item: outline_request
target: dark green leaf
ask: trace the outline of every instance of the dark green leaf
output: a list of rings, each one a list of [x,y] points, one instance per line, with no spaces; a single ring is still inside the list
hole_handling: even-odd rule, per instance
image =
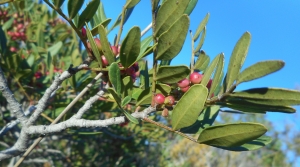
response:
[[[123,112],[127,118],[129,120],[131,120],[129,121],[135,124],[139,124],[138,120],[126,111],[124,109]]]
[[[115,90],[116,89],[110,88],[107,89],[109,93],[110,93],[118,104],[120,104],[120,105],[121,106],[121,104],[119,103],[121,103],[121,98],[120,97]],[[121,108],[123,107],[120,107]]]
[[[22,69],[18,71],[14,77],[17,81],[21,78],[24,77],[25,77],[32,73],[32,70],[30,69]]]
[[[214,74],[214,76],[212,80],[214,82],[212,82],[209,94],[210,95],[207,97],[211,97],[211,96],[215,91],[215,89],[219,86],[221,79],[222,81],[222,76],[224,64],[224,55],[225,54],[221,53],[219,59],[216,70]]]
[[[146,38],[141,41],[141,46],[139,55],[136,61],[138,61],[145,56],[144,55],[144,54],[146,50],[147,50],[149,45],[150,45],[153,40],[152,36],[150,36]]]
[[[7,43],[6,45],[7,41],[7,40],[4,32],[1,26],[0,27],[0,39],[1,53],[3,55],[7,48]]]
[[[187,6],[189,3],[189,1],[187,0],[183,1],[171,0],[166,0],[161,6],[158,11],[157,14],[155,30],[154,35],[155,37],[159,37],[159,36],[170,28],[174,23],[177,19],[181,17],[187,7]],[[172,34],[175,35],[177,34]]]
[[[12,17],[2,25],[3,32],[4,31],[5,31],[9,29],[9,27],[10,29],[14,20],[14,17]]]
[[[217,55],[214,59],[210,65],[205,71],[204,75],[202,79],[201,84],[205,86],[207,85],[213,73],[217,67],[219,62],[223,62],[224,60],[223,61],[224,57],[224,56],[221,52],[221,54]]]
[[[218,147],[216,148],[220,148],[225,150],[234,151],[251,151],[259,149],[267,145],[272,142],[272,138],[268,136],[262,136],[258,138],[244,144],[240,146],[234,147]]]
[[[237,84],[244,82],[250,81],[255,79],[260,78],[267,75],[277,71],[281,69],[283,67],[285,63],[283,61],[277,60],[272,60],[270,61],[265,61],[259,62],[247,68],[242,72],[239,75],[237,79]]]
[[[99,28],[98,29],[100,37],[101,44],[103,53],[107,60],[108,60],[109,64],[113,64],[111,63],[115,62],[115,57],[110,47],[110,45],[106,35],[107,35],[106,33],[106,29],[101,25],[97,27]]]
[[[184,43],[189,26],[189,19],[187,15],[182,15],[174,24],[170,26],[170,28],[159,37],[159,42],[158,40],[159,45],[157,47],[157,56],[154,58],[157,60],[170,60],[174,58],[181,50]]]
[[[204,128],[211,126],[215,120],[219,112],[220,106],[213,105],[215,106],[206,107],[204,110],[200,115],[197,120],[194,124],[188,127],[184,128],[183,127],[180,131],[184,133],[193,134],[200,134]]]
[[[208,95],[208,91],[206,87],[200,84],[196,84],[192,86],[191,86],[187,92],[183,95],[174,108],[173,112],[172,113],[172,127],[175,131],[182,128],[187,127],[195,123],[198,117],[202,110],[203,110],[207,95]]]
[[[234,82],[238,77],[241,68],[247,55],[248,49],[250,44],[251,36],[249,32],[245,32],[239,40],[235,46],[230,58],[230,61],[228,67],[226,78],[226,91],[230,90]]]
[[[186,66],[162,66],[158,68],[158,71],[155,80],[158,81],[165,83],[176,83],[184,78],[185,78],[189,75],[190,71],[188,67]]]
[[[197,29],[195,34],[194,35],[193,39],[195,42],[198,38],[201,32],[202,32],[206,25],[209,19],[210,14],[208,12],[206,15],[199,25]]]
[[[72,19],[76,16],[83,5],[84,1],[85,0],[75,0],[77,1],[72,0],[68,0],[68,8],[69,18]]]
[[[122,93],[123,97],[130,95],[129,96],[133,95],[132,94],[133,88],[133,81],[131,77],[132,76],[126,76],[128,77],[124,77],[122,80]]]
[[[55,7],[60,8],[62,5],[64,1],[65,0],[52,0],[53,3]]]
[[[86,26],[87,27],[86,30],[87,36],[92,49],[92,51],[100,67],[101,69],[102,67],[102,61],[100,53],[98,48],[95,42],[92,34],[88,27],[87,23]]]
[[[121,45],[120,54],[120,61],[124,68],[128,68],[129,67],[134,63],[136,62],[138,56],[139,56],[141,44],[140,40],[141,36],[141,32],[139,27],[135,26],[136,27],[131,28],[123,41]]]
[[[106,19],[108,20],[105,20],[91,30],[92,35],[94,36],[98,34],[98,28],[101,24],[103,27],[108,27],[106,26],[110,23],[111,19]]]
[[[198,70],[205,71],[210,61],[210,57],[206,55],[204,51],[202,51],[201,49],[200,54],[194,66],[194,68]]]
[[[110,81],[112,84],[118,95],[120,96],[121,94],[122,83],[121,78],[120,70],[118,64],[115,62],[111,64],[109,68],[109,77]]]
[[[79,17],[78,26],[76,27],[81,28],[82,28],[83,25],[84,27],[85,22],[89,22],[92,19],[96,12],[99,6],[100,2],[100,0],[93,0],[89,2],[87,6],[83,11]]]
[[[248,122],[250,123],[238,123],[226,124],[208,127],[203,130],[198,139],[198,143],[205,144],[218,147],[231,147],[240,146],[258,138],[267,132],[267,130],[265,126],[261,124],[257,123],[252,123]]]
[[[146,63],[142,63],[144,64],[139,67],[141,67],[140,74],[140,81],[141,85],[143,85],[146,90],[150,85],[149,82],[148,66],[148,65],[147,61],[144,62]]]
[[[50,52],[48,52],[47,57],[46,66],[47,64],[47,69],[50,69],[52,62],[52,58]]]
[[[190,15],[191,13],[194,9],[198,1],[199,0],[190,0],[190,1],[187,7],[184,12],[184,14]]]

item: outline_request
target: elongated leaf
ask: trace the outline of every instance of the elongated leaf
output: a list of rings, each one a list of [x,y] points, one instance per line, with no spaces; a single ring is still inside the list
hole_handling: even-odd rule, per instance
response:
[[[197,4],[198,0],[188,0],[190,1],[187,7],[184,12],[184,14],[190,15],[191,13],[194,9]]]
[[[210,89],[209,96],[207,97],[211,97],[211,96],[215,91],[215,90],[218,86],[222,78],[223,69],[224,65],[224,55],[225,54],[221,53],[219,59],[216,70],[214,74],[214,76],[212,80],[213,81]]]
[[[130,96],[132,95],[133,87],[133,81],[131,77],[132,76],[126,76],[128,77],[124,77],[122,80],[122,93],[123,97]]]
[[[127,96],[122,100],[121,105],[122,107],[126,106],[131,100],[131,96]]]
[[[183,127],[180,131],[184,133],[193,134],[200,134],[204,128],[211,126],[215,120],[219,112],[220,106],[217,106],[216,105],[209,107],[205,108],[203,112],[201,113],[196,122],[192,125],[188,127],[184,128]]]
[[[158,81],[165,83],[176,83],[184,78],[185,78],[189,75],[190,71],[188,67],[186,66],[162,66],[158,68],[158,71],[155,80]]]
[[[223,61],[219,59],[223,59],[223,55],[222,53],[218,55],[214,58],[214,59],[210,65],[205,71],[205,73],[202,79],[201,84],[205,86],[207,85],[214,71],[215,71],[218,64],[218,62],[222,62]]]
[[[285,64],[283,61],[277,60],[270,60],[272,61],[267,61],[259,62],[247,68],[242,72],[239,75],[237,80],[237,84],[244,82],[250,81],[255,79],[260,78],[267,75],[277,71],[281,69],[284,65]]]
[[[0,40],[1,52],[2,56],[6,50],[7,46],[7,43],[6,45],[7,41],[7,40],[4,32],[1,26],[0,27]]]
[[[199,51],[202,47],[203,46],[206,35],[206,25],[203,29],[201,36],[200,41],[197,46],[195,50],[195,51]]]
[[[52,0],[53,3],[55,7],[60,8],[62,5],[64,1],[65,0]]]
[[[272,142],[272,138],[268,136],[262,136],[258,138],[244,144],[240,146],[236,147],[218,147],[216,148],[220,148],[225,150],[234,151],[251,151],[259,149],[271,143]]]
[[[64,44],[60,41],[61,42],[58,42],[47,49],[47,52],[50,52],[50,54],[52,57],[56,55],[57,53],[58,55],[58,53],[62,47],[63,45]]]
[[[122,43],[120,51],[120,60],[124,68],[128,68],[129,67],[134,63],[135,63],[138,56],[139,56],[141,44],[140,40],[141,36],[141,32],[139,27],[135,26],[134,27],[130,29],[128,33]]]
[[[157,47],[157,56],[154,58],[157,60],[170,60],[174,58],[181,50],[184,43],[189,26],[189,19],[187,15],[182,15],[170,28],[159,37],[159,42],[158,40],[159,45]]]
[[[207,88],[204,86],[200,84],[196,84],[192,86],[191,86],[188,91],[184,94],[178,102],[174,109],[172,113],[172,127],[175,131],[182,128],[187,127],[195,123],[202,110],[203,110],[206,99],[208,92]]]
[[[10,19],[5,22],[2,26],[2,30],[4,31],[8,30],[11,26],[14,20],[14,17],[11,17]]]
[[[107,89],[108,91],[113,97],[118,104],[122,103],[121,102],[121,98],[120,97],[115,90],[116,89],[110,88]]]
[[[248,122],[250,123],[238,123],[226,124],[208,127],[203,130],[198,139],[198,143],[221,147],[231,147],[240,146],[258,138],[267,132],[267,130],[265,126],[261,124],[257,123],[252,123]]]
[[[157,14],[155,30],[154,35],[155,37],[159,37],[159,36],[170,28],[179,17],[181,17],[187,7],[187,6],[189,3],[189,1],[187,0],[182,1],[172,0],[166,0],[161,6],[158,11]]]
[[[97,46],[95,42],[92,34],[88,27],[87,23],[86,26],[87,27],[86,30],[87,36],[92,49],[92,51],[100,67],[101,69],[102,67],[102,61],[100,53]]]
[[[278,88],[267,88],[263,87],[265,88],[256,88],[250,89],[243,91],[239,92],[235,92],[229,96],[232,97],[253,100],[278,100],[278,105],[299,105],[300,103],[300,91],[286,89]]]
[[[106,29],[102,26],[104,25],[100,25],[99,27],[98,25],[98,30],[100,37],[101,44],[102,46],[102,50],[104,54],[104,55],[108,61],[109,63],[110,64],[114,62],[115,61],[115,57],[110,47],[110,45],[106,35]]]
[[[120,70],[118,64],[115,62],[111,64],[109,68],[109,77],[110,81],[112,84],[114,88],[119,96],[121,95],[122,84]]]
[[[294,113],[296,110],[293,108],[288,106],[274,105],[268,105],[260,104],[242,100],[235,100],[231,99],[233,100],[226,100],[226,102],[221,102],[216,104],[218,104],[224,106],[241,111],[253,113],[260,113],[265,114],[267,111],[272,112],[277,112],[290,113]]]
[[[105,20],[91,30],[92,35],[94,36],[98,34],[98,28],[101,24],[103,27],[108,27],[106,26],[110,23],[111,19],[106,19],[108,20]]]
[[[125,7],[127,8],[131,8],[137,5],[140,1],[141,0],[127,0]]]
[[[68,0],[68,8],[69,18],[72,19],[76,16],[83,5],[84,1],[85,0],[75,0],[77,1],[72,0]]]
[[[77,26],[80,30],[82,27],[85,23],[85,22],[89,22],[92,19],[96,12],[99,6],[100,2],[99,0],[93,0],[89,2],[87,6],[84,10],[80,15],[79,17],[78,26]]]
[[[248,49],[250,44],[251,36],[249,32],[245,32],[239,40],[235,46],[231,56],[230,61],[228,67],[226,78],[226,91],[228,91],[230,89],[234,82],[237,78],[241,68],[247,55]]]
[[[97,11],[99,19],[100,19],[100,22],[105,22],[103,21],[107,20],[107,18],[105,14],[103,3],[100,1],[99,7]],[[104,27],[106,27],[105,25]]]
[[[24,77],[25,77],[32,73],[32,70],[30,69],[22,69],[18,71],[14,77],[17,81],[21,78]]]
[[[203,52],[201,49],[200,54],[194,66],[194,70],[195,69],[202,71],[205,71],[210,61],[210,57],[206,55],[204,51]]]
[[[206,15],[199,25],[197,29],[195,34],[194,35],[193,40],[196,41],[197,41],[198,38],[201,32],[201,30],[202,32],[207,23],[209,19],[210,13],[207,13]]]
[[[146,89],[150,86],[149,81],[150,83],[149,79],[148,68],[148,64],[146,60],[144,64],[139,67],[141,67],[140,74],[140,81],[141,85],[145,86],[144,87],[144,89]]]
[[[145,51],[146,51],[153,40],[152,36],[150,36],[146,38],[141,41],[141,46],[139,55],[136,61],[138,61],[142,58],[143,58]]]
[[[139,124],[138,120],[126,111],[123,109],[123,113],[124,113],[128,120],[131,120],[129,121],[135,124]]]

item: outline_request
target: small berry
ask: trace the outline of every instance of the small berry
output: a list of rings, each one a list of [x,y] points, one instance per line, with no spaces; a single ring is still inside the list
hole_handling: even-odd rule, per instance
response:
[[[83,26],[82,29],[82,31],[81,32],[83,37],[87,37],[86,30]]]
[[[103,67],[105,67],[109,64],[105,56],[102,55],[101,58]]]
[[[199,84],[201,81],[203,77],[203,75],[202,75],[197,72],[193,72],[190,76],[190,79],[191,83],[195,84]]]
[[[17,48],[13,47],[10,47],[10,51],[13,52],[17,52]]]
[[[179,89],[183,92],[187,92],[190,87],[191,86],[186,86],[188,87],[181,88]]]
[[[101,39],[95,38],[94,39],[94,40],[99,51],[102,51],[102,46],[100,40]]]
[[[138,62],[136,62],[131,66],[134,68],[135,72],[139,71],[139,67]]]
[[[119,54],[117,46],[111,46],[111,49],[114,55],[117,56]]]
[[[155,103],[159,104],[163,104],[165,100],[165,98],[163,94],[159,93],[157,94],[156,94],[154,98],[155,102]]]
[[[167,96],[165,99],[164,104],[167,106],[173,106],[175,103],[175,98],[172,96]]]
[[[164,117],[168,117],[169,113],[168,114],[168,109],[166,108],[164,108],[161,115]]]
[[[212,84],[212,80],[211,78],[206,86],[209,90],[210,89]]]
[[[38,71],[38,73],[37,71],[34,75],[36,79],[37,78],[38,79],[42,77],[44,75],[42,73]]]
[[[177,83],[178,87],[183,88],[189,86],[190,82],[188,79],[185,78],[183,79]]]

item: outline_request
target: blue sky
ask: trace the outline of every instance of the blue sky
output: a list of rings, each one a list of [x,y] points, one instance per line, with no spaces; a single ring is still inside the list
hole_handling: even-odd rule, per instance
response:
[[[240,90],[257,87],[279,87],[293,89],[300,85],[300,65],[300,1],[294,0],[265,0],[261,1],[255,0],[254,1],[246,0],[227,1],[215,0],[203,1],[199,0],[197,5],[190,17],[191,21],[190,25],[190,29],[194,32],[201,21],[209,11],[210,17],[207,27],[207,33],[205,42],[203,48],[208,55],[212,58],[221,52],[225,53],[225,70],[227,66],[232,51],[236,42],[245,31],[250,31],[252,38],[250,48],[243,69],[259,61],[270,60],[282,60],[286,63],[284,68],[278,72],[257,80],[241,84],[236,90]],[[132,16],[128,21],[124,27],[124,35],[132,26],[137,25],[144,29],[151,21],[151,15],[150,0],[142,0],[133,11]],[[272,122],[279,131],[284,131],[284,126],[288,124],[295,127],[299,131],[300,125],[295,125],[299,119],[300,115],[294,114],[268,113],[266,118]],[[110,1],[112,0],[103,0],[106,14],[108,18],[115,19],[119,14],[126,0]],[[191,51],[190,47],[191,46],[189,34],[186,39],[186,43],[181,52],[172,62],[173,65],[183,64],[188,65],[190,60]],[[118,31],[114,31],[110,35],[112,43],[113,37]],[[151,35],[148,32],[145,36]],[[299,112],[300,107],[296,107]]]

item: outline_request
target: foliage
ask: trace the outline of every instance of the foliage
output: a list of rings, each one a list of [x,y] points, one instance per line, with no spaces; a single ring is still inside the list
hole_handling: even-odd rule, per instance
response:
[[[235,151],[249,151],[259,149],[271,143],[272,137],[264,135],[268,130],[263,124],[255,122],[228,122],[218,125],[214,123],[219,111],[251,113],[279,112],[292,113],[296,111],[292,106],[300,104],[300,92],[281,88],[252,88],[241,91],[234,91],[239,84],[263,77],[279,70],[284,66],[284,62],[279,60],[259,62],[241,71],[244,62],[246,58],[252,35],[246,31],[238,40],[231,55],[227,71],[224,71],[224,54],[220,53],[210,62],[210,58],[202,48],[206,34],[206,25],[209,19],[209,13],[204,17],[192,38],[192,59],[189,67],[184,65],[176,66],[171,65],[172,59],[179,55],[188,33],[190,21],[189,15],[198,1],[152,0],[152,35],[145,38],[139,26],[132,27],[122,40],[123,26],[140,0],[127,0],[121,13],[111,26],[111,18],[106,17],[103,4],[97,0],[91,0],[86,7],[80,1],[44,0],[44,4],[33,1],[15,1],[1,7],[1,27],[0,31],[1,53],[1,67],[10,89],[25,110],[32,105],[41,106],[43,96],[64,70],[72,76],[62,83],[61,87],[44,103],[46,107],[35,125],[46,125],[55,122],[54,119],[63,118],[62,122],[72,119],[94,95],[97,103],[90,104],[90,110],[81,117],[87,120],[116,120],[125,116],[126,120],[103,126],[67,128],[62,132],[50,133],[55,140],[46,136],[44,147],[51,146],[57,153],[49,152],[44,153],[52,160],[43,163],[59,166],[65,164],[72,166],[106,166],[118,165],[119,166],[155,164],[159,161],[157,155],[152,154],[159,145],[174,137],[167,137],[165,129],[188,139],[197,144],[203,144],[221,149]],[[0,123],[3,127],[17,117],[6,101],[4,95],[0,95],[3,116]],[[9,147],[14,145],[15,132],[23,131],[23,125],[15,128],[6,134],[0,132],[0,137]],[[166,100],[161,104],[156,104],[154,99],[157,94],[167,97],[172,95],[172,102]],[[115,27],[119,27],[118,33],[113,41],[108,39],[108,35]],[[153,55],[152,69],[148,70],[148,63],[145,59],[149,55]],[[74,104],[70,102],[86,89],[90,89]],[[189,78],[187,86],[181,87],[177,84],[185,78]],[[201,80],[195,80],[189,76],[196,72]],[[63,111],[70,103],[72,108],[66,115]],[[67,5],[67,14],[60,8],[65,4]],[[145,113],[143,117],[136,117],[136,113]],[[81,67],[82,63],[86,65],[76,71],[73,67]],[[36,139],[39,134],[33,134],[30,139]],[[150,113],[143,112],[152,108],[156,109]],[[41,154],[36,151],[29,157]],[[101,75],[101,80],[94,79]],[[209,148],[201,145],[201,149]],[[4,145],[1,150],[6,149]]]

